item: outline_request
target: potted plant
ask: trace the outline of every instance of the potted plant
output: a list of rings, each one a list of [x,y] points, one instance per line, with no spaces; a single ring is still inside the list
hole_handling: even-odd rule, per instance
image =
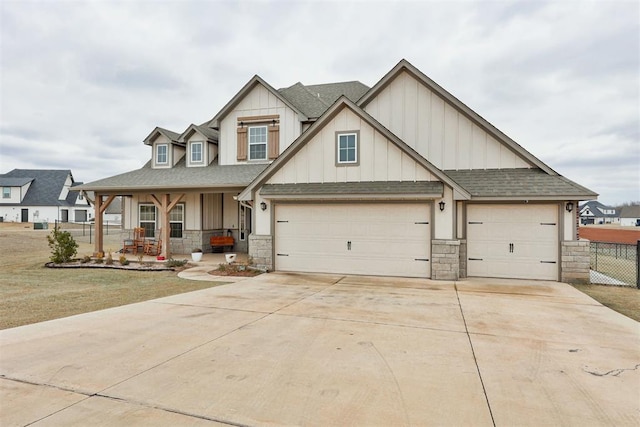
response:
[[[202,249],[198,248],[196,248],[192,250],[191,255],[193,261],[196,262],[200,262],[202,258],[203,254],[203,253]]]

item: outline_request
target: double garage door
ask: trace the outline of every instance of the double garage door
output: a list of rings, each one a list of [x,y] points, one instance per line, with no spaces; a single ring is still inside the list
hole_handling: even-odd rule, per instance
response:
[[[426,203],[338,203],[334,204],[280,204],[276,206],[274,251],[276,271],[316,272],[413,277],[430,277],[430,250],[431,242],[430,205]]]
[[[467,276],[516,278],[547,280],[558,280],[558,247],[559,243],[558,210],[557,205],[468,205],[467,210]]]

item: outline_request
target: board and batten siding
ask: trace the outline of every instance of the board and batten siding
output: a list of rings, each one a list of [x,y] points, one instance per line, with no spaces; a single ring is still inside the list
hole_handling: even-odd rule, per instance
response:
[[[290,108],[263,86],[258,84],[246,95],[230,113],[223,118],[220,124],[219,159],[219,165],[229,165],[247,162],[237,160],[237,118],[250,116],[279,115],[280,124],[279,143],[279,155],[301,134],[301,125],[297,113]]]
[[[393,181],[428,181],[437,180],[431,173],[404,152],[396,145],[348,108],[344,108],[329,122],[270,178],[268,182],[272,184],[293,183],[324,183],[347,182]],[[336,166],[336,132],[359,131],[359,165]]]
[[[394,79],[374,98],[364,107],[368,113],[437,167],[444,170],[463,169],[482,169],[527,168],[532,166],[471,120],[407,72],[402,72]]]

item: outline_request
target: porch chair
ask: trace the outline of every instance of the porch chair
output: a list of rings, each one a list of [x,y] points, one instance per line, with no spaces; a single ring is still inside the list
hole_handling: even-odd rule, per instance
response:
[[[156,256],[160,254],[162,250],[162,240],[148,239],[150,240],[147,240],[144,246],[144,253],[148,255]]]
[[[136,250],[135,248],[134,253],[135,254],[139,251],[144,252],[145,240],[145,229],[142,227],[137,227],[133,229],[134,235],[133,239],[136,246]]]
[[[135,243],[134,239],[125,239],[123,243],[122,253],[127,253],[128,250],[132,250],[130,251],[134,254],[138,253],[137,252],[137,246]]]

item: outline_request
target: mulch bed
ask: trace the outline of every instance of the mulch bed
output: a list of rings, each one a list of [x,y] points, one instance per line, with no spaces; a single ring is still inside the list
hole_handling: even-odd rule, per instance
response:
[[[254,270],[237,271],[229,270],[222,271],[220,270],[213,270],[208,272],[208,274],[216,276],[221,276],[244,277],[253,277],[263,273],[262,272]]]
[[[99,264],[91,262],[81,263],[80,261],[70,262],[71,263],[58,264],[51,262],[46,263],[44,267],[53,268],[96,268],[140,271],[175,271],[175,267],[168,267],[161,263],[145,263],[141,264],[132,262],[127,265],[116,264],[116,263],[110,265],[105,263]]]

